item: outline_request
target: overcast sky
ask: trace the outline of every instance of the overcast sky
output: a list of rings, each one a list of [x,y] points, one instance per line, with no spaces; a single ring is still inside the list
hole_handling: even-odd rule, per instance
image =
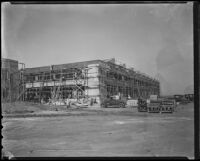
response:
[[[115,57],[118,60],[134,67],[135,69],[157,78],[161,81],[161,90],[162,94],[170,94],[183,93],[185,89],[193,86],[193,13],[192,4],[98,4],[89,4],[45,5],[12,5],[4,3],[2,6],[3,40],[2,44],[3,48],[2,57],[13,59],[26,63],[26,67],[32,67],[73,62],[84,61],[96,59],[107,59]]]

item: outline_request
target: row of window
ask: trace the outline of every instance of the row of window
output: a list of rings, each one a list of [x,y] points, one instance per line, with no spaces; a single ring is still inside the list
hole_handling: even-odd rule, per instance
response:
[[[133,81],[135,85],[138,84],[136,85],[143,86],[149,86],[154,85],[155,87],[155,85],[159,86],[159,85],[158,83],[153,81],[152,82],[137,80],[139,79],[128,77],[130,76],[123,75],[116,72],[110,71],[106,71],[101,68],[99,68],[99,70],[100,74],[105,76],[110,79],[114,79],[120,81]]]
[[[157,83],[158,84],[149,82],[142,81],[132,78],[125,79],[127,78],[123,76],[122,75],[122,80],[121,81],[123,81],[123,80],[127,82],[127,83],[131,83],[135,85],[142,86],[150,87],[153,86],[157,86],[155,87],[159,88],[159,84]],[[112,79],[116,79],[114,80],[120,81],[120,80],[121,79],[114,78],[110,76],[109,77],[109,73],[107,77],[107,78]],[[100,82],[104,82],[105,78],[104,77],[100,77]]]
[[[64,80],[69,80],[73,79],[73,78],[75,75],[75,73],[69,73],[61,74],[63,73],[58,73],[54,74],[56,73],[51,74],[49,73],[44,73],[46,74],[34,75],[25,75],[25,81],[30,82],[37,81],[41,81],[56,80],[60,80],[62,78]],[[83,76],[79,77],[81,78],[85,77]]]
[[[132,97],[139,94],[138,91],[138,90],[130,88],[131,87],[124,87],[112,85],[107,85],[107,94],[110,95],[118,95],[119,93],[125,96],[131,95],[130,96]],[[154,94],[159,94],[159,90],[153,89],[155,90],[149,91],[145,90],[141,90],[141,94],[145,96],[149,95],[149,93]]]

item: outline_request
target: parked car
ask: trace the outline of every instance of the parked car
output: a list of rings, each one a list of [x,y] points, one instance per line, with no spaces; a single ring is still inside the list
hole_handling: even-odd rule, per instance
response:
[[[107,108],[111,107],[112,108],[125,108],[126,106],[126,101],[121,99],[115,99],[112,97],[106,99],[101,103],[101,107]]]

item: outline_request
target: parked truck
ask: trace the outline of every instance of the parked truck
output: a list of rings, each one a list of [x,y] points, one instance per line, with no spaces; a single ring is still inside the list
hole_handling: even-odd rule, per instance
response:
[[[169,99],[166,99],[162,100],[160,108],[160,113],[173,113],[174,112],[176,107],[176,103],[175,100]]]
[[[148,104],[148,108],[147,108],[149,113],[172,113],[174,112],[176,107],[176,103],[175,99],[163,98],[158,98],[156,99],[150,99],[150,103]]]
[[[177,104],[186,104],[190,102],[187,98],[187,95],[185,98],[185,95],[174,95],[174,99],[176,100]]]
[[[185,94],[185,97],[188,101],[193,102],[194,100],[194,94]]]
[[[148,105],[148,112],[151,113],[159,113],[160,111],[162,101],[160,100],[150,100],[150,103]]]

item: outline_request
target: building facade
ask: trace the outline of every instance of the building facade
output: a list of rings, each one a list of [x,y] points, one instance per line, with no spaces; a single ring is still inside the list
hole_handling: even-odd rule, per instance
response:
[[[114,59],[110,60],[96,60],[66,64],[46,66],[33,68],[25,68],[24,77],[26,91],[25,92],[25,100],[29,101],[36,100],[40,101],[42,99],[47,100],[53,97],[62,99],[69,98],[79,98],[86,97],[90,99],[93,98],[99,103],[105,99],[109,96],[115,95],[119,95],[126,97],[138,98],[139,96],[144,98],[148,98],[152,94],[160,95],[160,85],[158,81],[144,74],[135,71],[131,68],[127,68],[123,65],[116,64]]]

